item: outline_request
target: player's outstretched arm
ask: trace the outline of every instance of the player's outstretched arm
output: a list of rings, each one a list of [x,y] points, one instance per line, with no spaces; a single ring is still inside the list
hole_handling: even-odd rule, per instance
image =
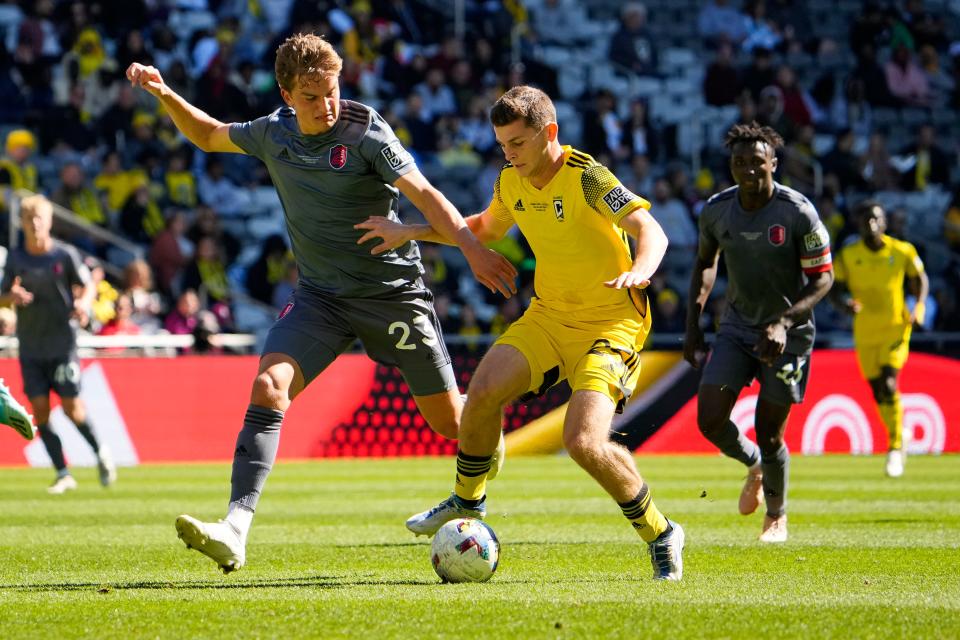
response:
[[[513,265],[501,255],[485,247],[475,235],[454,206],[445,196],[432,186],[418,170],[414,170],[400,177],[394,184],[423,214],[432,228],[449,243],[458,245],[468,262],[477,280],[491,291],[498,291],[507,298],[516,293],[515,279],[518,273]]]
[[[245,153],[242,149],[232,142],[229,136],[230,125],[221,122],[189,103],[166,85],[159,71],[155,67],[133,62],[126,71],[126,75],[131,84],[142,88],[158,99],[170,115],[176,127],[194,144],[205,152],[222,152]]]
[[[644,288],[650,284],[650,279],[662,261],[668,245],[668,239],[658,222],[644,209],[638,209],[621,218],[619,226],[636,237],[636,256],[630,270],[622,273],[615,279],[604,282],[605,286],[616,289],[635,287]]]

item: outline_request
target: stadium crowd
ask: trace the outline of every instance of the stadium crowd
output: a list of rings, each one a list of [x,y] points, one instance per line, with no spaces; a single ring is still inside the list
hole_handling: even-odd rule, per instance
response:
[[[278,220],[279,204],[263,165],[245,155],[205,155],[186,141],[147,93],[133,89],[122,74],[133,61],[155,64],[178,93],[223,122],[254,120],[281,105],[271,63],[278,44],[295,31],[323,33],[343,54],[342,94],[376,107],[415,156],[422,171],[466,214],[482,209],[503,160],[486,117],[489,107],[505,90],[519,83],[536,84],[556,98],[565,140],[611,167],[629,188],[648,199],[671,244],[663,269],[652,284],[655,333],[682,333],[685,295],[697,242],[697,217],[708,196],[731,185],[719,136],[704,135],[701,145],[689,141],[703,131],[700,112],[718,117],[718,130],[754,120],[774,127],[787,141],[777,178],[811,198],[838,248],[857,229],[849,212],[870,195],[890,202],[890,234],[915,243],[932,277],[926,329],[960,332],[960,135],[960,18],[948,2],[846,2],[850,11],[830,11],[829,3],[776,0],[653,2],[546,0],[464,1],[464,32],[454,33],[453,3],[418,0],[0,0],[0,139],[4,139],[0,184],[44,193],[76,215],[142,247],[143,260],[75,227],[55,229],[56,234],[85,251],[99,288],[88,331],[106,334],[257,330],[239,318],[238,306],[256,304],[282,309],[298,275]],[[517,233],[494,246],[520,269],[523,295],[505,300],[478,287],[456,250],[422,243],[423,260],[445,333],[469,340],[486,333],[498,334],[520,315],[532,292],[533,255]],[[632,87],[693,78],[685,99],[695,107],[688,122],[672,119],[661,101]],[[826,330],[849,328],[848,320],[821,304],[817,324]],[[588,82],[576,83],[567,61],[595,69]],[[0,309],[1,331],[12,335],[14,316]],[[122,278],[108,277],[107,263],[122,269]],[[712,307],[703,322],[715,322],[721,309]],[[679,32],[654,28],[669,20]]]

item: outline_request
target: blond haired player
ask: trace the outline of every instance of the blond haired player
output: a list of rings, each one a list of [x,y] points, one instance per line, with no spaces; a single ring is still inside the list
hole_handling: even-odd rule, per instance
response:
[[[853,331],[857,360],[863,375],[870,385],[880,416],[889,434],[889,446],[885,469],[888,476],[897,478],[903,474],[905,461],[902,431],[903,413],[898,385],[898,376],[908,357],[910,339],[913,325],[922,325],[929,285],[922,263],[913,245],[886,235],[886,214],[879,202],[867,201],[857,206],[856,213],[860,237],[842,248],[835,263],[836,284],[830,297],[840,308],[854,316]],[[904,281],[918,300],[912,311],[905,304]]]
[[[268,334],[234,454],[231,497],[226,517],[221,522],[203,522],[184,513],[175,521],[179,537],[189,546],[212,558],[225,573],[244,566],[246,541],[256,505],[276,456],[284,414],[296,396],[359,337],[371,359],[400,368],[422,415],[434,431],[455,438],[463,405],[429,291],[422,282],[423,269],[417,247],[412,243],[375,256],[357,244],[356,224],[374,213],[396,219],[400,193],[404,194],[445,237],[459,245],[479,282],[510,297],[516,272],[506,259],[481,245],[467,227],[456,208],[426,180],[387,122],[372,107],[340,98],[339,78],[343,61],[328,41],[314,34],[297,34],[284,41],[276,51],[275,74],[285,106],[252,122],[224,124],[188,103],[165,84],[157,69],[134,63],[127,70],[128,79],[157,97],[182,133],[204,151],[246,153],[264,161],[283,205],[287,229],[300,275],[298,286]]]
[[[650,313],[645,290],[667,247],[666,235],[648,211],[650,204],[621,185],[614,175],[587,155],[560,144],[554,104],[541,90],[522,85],[506,92],[492,107],[490,118],[506,160],[487,210],[466,219],[469,226],[483,242],[501,238],[516,223],[536,256],[535,295],[529,308],[496,342],[482,360],[470,384],[461,427],[454,494],[435,507],[408,519],[407,527],[416,534],[433,535],[442,524],[457,517],[485,517],[485,487],[493,453],[501,433],[501,408],[512,400],[539,394],[565,378],[573,390],[562,433],[567,452],[616,500],[628,520],[649,547],[656,580],[679,580],[682,575],[683,528],[662,516],[629,451],[609,441],[609,430],[614,413],[622,408],[636,384],[640,364],[639,351],[650,328]],[[401,226],[377,217],[357,226],[369,230],[362,240],[380,236],[384,242],[373,250],[384,250],[413,239],[443,242],[444,238],[428,225]],[[637,239],[636,255],[632,256],[627,235]]]

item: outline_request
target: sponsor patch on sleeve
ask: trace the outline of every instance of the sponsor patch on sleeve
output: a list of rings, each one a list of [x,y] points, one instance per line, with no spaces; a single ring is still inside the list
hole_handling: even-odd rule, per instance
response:
[[[804,249],[809,252],[825,246],[829,243],[829,235],[826,229],[822,226],[818,226],[815,230],[804,236]]]
[[[609,208],[614,215],[639,197],[628,189],[618,184],[608,191],[602,198]]]
[[[394,170],[398,169],[412,160],[411,156],[403,147],[399,140],[394,140],[380,151],[387,162],[390,168]]]

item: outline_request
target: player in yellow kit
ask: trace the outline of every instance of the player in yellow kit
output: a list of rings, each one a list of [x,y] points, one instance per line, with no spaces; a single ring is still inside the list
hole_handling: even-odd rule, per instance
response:
[[[856,215],[860,233],[859,239],[843,247],[835,261],[835,285],[830,296],[840,308],[854,315],[853,332],[858,363],[864,376],[869,383],[881,418],[889,432],[889,450],[886,463],[886,474],[896,478],[903,474],[905,459],[902,432],[903,415],[898,385],[898,375],[907,360],[912,327],[923,323],[929,286],[922,262],[912,244],[885,235],[886,215],[881,205],[873,201],[867,201],[857,206]],[[912,311],[905,304],[904,281],[918,300]]]
[[[562,430],[566,450],[618,503],[629,522],[648,545],[656,580],[679,580],[682,575],[683,528],[665,518],[654,503],[629,451],[608,439],[612,418],[628,399],[639,376],[639,353],[650,327],[650,311],[644,289],[663,258],[668,239],[648,211],[650,203],[626,189],[609,170],[585,154],[559,143],[555,108],[548,96],[536,88],[521,86],[507,91],[491,109],[490,119],[508,164],[501,171],[488,209],[466,219],[471,230],[484,242],[500,238],[516,223],[536,257],[535,295],[528,310],[502,335],[483,358],[471,382],[461,424],[454,494],[435,507],[408,519],[407,526],[413,533],[431,535],[444,523],[458,517],[485,517],[485,485],[493,451],[501,432],[501,407],[519,398],[538,394],[566,378],[573,391]],[[401,226],[384,218],[372,218],[357,227],[369,230],[359,242],[378,236],[384,240],[375,252],[418,239],[440,242],[444,239],[428,225]],[[636,256],[631,253],[627,234],[637,239]]]

